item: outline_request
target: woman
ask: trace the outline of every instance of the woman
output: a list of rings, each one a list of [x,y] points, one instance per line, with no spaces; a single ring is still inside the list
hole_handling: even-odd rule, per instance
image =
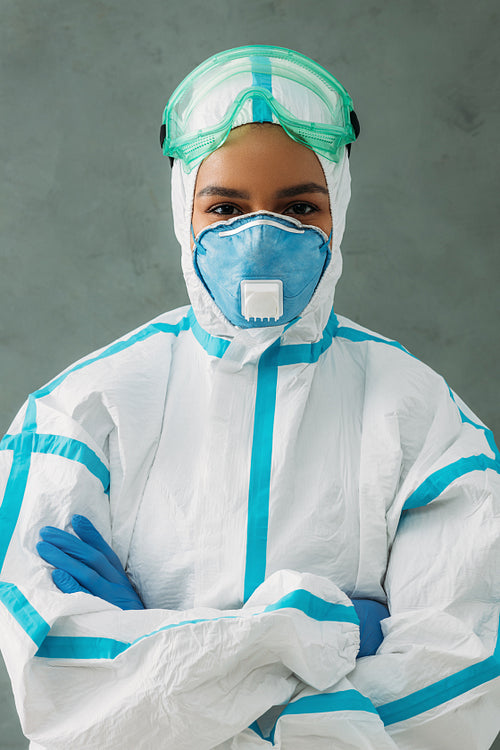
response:
[[[344,89],[317,64],[290,50],[256,46],[225,52],[205,62],[180,85],[167,106],[162,131],[163,151],[173,159],[172,188],[174,219],[191,306],[170,312],[73,366],[30,398],[2,443],[4,498],[2,508],[2,645],[23,727],[34,748],[263,748],[272,743],[284,750],[295,748],[488,748],[498,731],[499,455],[491,434],[438,376],[398,345],[333,313],[332,303],[342,264],[340,248],[350,190],[348,150],[356,135],[352,103]],[[356,610],[374,630],[386,613],[383,638],[360,632]]]

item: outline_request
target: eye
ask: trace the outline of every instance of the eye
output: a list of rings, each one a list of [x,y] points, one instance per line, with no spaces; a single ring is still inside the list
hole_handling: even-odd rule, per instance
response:
[[[318,208],[312,204],[305,202],[297,202],[291,205],[282,213],[287,214],[294,214],[300,216],[306,216],[318,211]]]
[[[225,203],[227,204],[219,204],[208,209],[206,213],[211,213],[221,217],[229,217],[239,215],[243,212],[239,208],[231,204]]]

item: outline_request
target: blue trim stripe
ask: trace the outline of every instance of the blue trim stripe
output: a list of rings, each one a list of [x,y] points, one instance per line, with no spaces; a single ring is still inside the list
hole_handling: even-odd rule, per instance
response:
[[[407,511],[413,509],[424,506],[435,500],[440,494],[456,480],[473,471],[484,471],[491,469],[498,473],[500,468],[497,461],[483,454],[462,458],[431,474],[406,500],[403,507],[403,511]]]
[[[245,603],[254,591],[265,580],[266,564],[271,471],[274,421],[278,373],[277,356],[279,349],[279,341],[277,341],[262,354],[259,362],[257,383],[248,500],[247,541],[244,592]]]
[[[33,433],[36,432],[36,422],[37,408],[36,404],[37,394],[33,393],[28,396],[28,402],[23,423],[22,432],[29,432]]]
[[[7,482],[2,503],[0,507],[0,572],[3,566],[9,545],[18,519],[26,488],[30,467],[34,436],[32,432],[22,433],[13,453],[11,469]]]
[[[398,349],[415,359],[414,355],[410,352],[397,341],[386,339],[364,331],[344,326],[339,326],[336,331],[335,336],[355,342],[371,341],[384,344]],[[493,433],[485,426],[475,422],[465,415],[458,405],[453,392],[448,386],[449,393],[459,412],[462,422],[467,423],[479,430],[483,432],[490,448],[498,461],[500,459],[500,452],[495,443]]]
[[[133,645],[152,636],[162,632],[178,628],[182,626],[195,625],[199,623],[214,622],[222,620],[235,620],[239,619],[239,615],[223,615],[219,617],[209,618],[200,618],[172,623],[149,633],[141,636],[136,639],[129,645]]]
[[[32,606],[19,589],[14,584],[5,582],[0,582],[0,601],[17,621],[37,646],[41,645],[50,629],[49,625]]]
[[[292,715],[330,713],[342,711],[360,711],[373,714],[378,717],[378,713],[371,701],[356,690],[346,690],[333,693],[324,693],[312,696],[306,696],[288,704],[278,718],[271,732],[270,739],[274,743],[276,728],[278,723],[283,716]]]
[[[403,507],[403,512],[424,506],[435,500],[451,483],[471,472],[492,470],[500,474],[500,453],[495,443],[493,433],[485,426],[475,422],[465,415],[458,405],[453,392],[448,386],[449,394],[459,412],[462,423],[470,425],[483,433],[494,458],[483,454],[464,457],[433,473],[408,497]]]
[[[33,450],[37,453],[56,455],[80,463],[102,483],[105,493],[109,493],[110,481],[110,473],[108,469],[95,452],[84,443],[78,440],[57,435],[47,434],[36,434],[34,438],[34,443]]]
[[[0,442],[0,450],[15,450],[17,436],[16,435],[6,434]]]
[[[386,726],[413,718],[413,717],[430,710],[459,696],[489,681],[500,677],[500,629],[495,650],[491,656],[482,661],[457,672],[407,696],[378,707],[377,710],[382,720]]]
[[[230,340],[216,337],[210,334],[201,327],[195,316],[194,312],[191,307],[188,316],[191,330],[198,342],[209,355],[222,358],[224,355],[231,342]]]
[[[316,363],[322,354],[330,347],[337,332],[338,322],[336,315],[332,310],[321,339],[310,344],[283,344],[279,347],[276,364],[282,366],[305,363]],[[210,355],[222,358],[230,344],[230,340],[213,336],[204,330],[197,320],[191,307],[188,315],[192,332],[200,345]]]
[[[282,366],[305,363],[313,363],[317,362],[322,354],[330,347],[338,329],[338,320],[332,308],[330,316],[320,341],[309,344],[299,344],[295,345],[291,344],[281,346],[278,353],[278,358],[277,362],[278,366]]]
[[[484,425],[475,422],[465,415],[458,405],[453,391],[448,386],[449,393],[459,412],[463,423],[466,423],[483,432],[486,440],[490,449],[498,461],[500,461],[500,452],[495,442],[494,436],[491,430]]]
[[[251,58],[252,72],[252,85],[264,88],[272,94],[272,71],[271,64],[269,59],[261,56],[256,56]],[[254,96],[252,99],[252,118],[253,122],[273,122],[272,111],[267,101],[262,96]]]
[[[3,566],[5,558],[19,515],[24,496],[31,464],[31,457],[33,453],[41,453],[58,455],[68,459],[80,462],[102,483],[105,493],[109,492],[110,475],[107,468],[94,452],[90,448],[80,441],[55,435],[39,434],[27,431],[11,437],[1,446],[2,450],[13,450],[13,456],[11,469],[0,510],[0,571]]]
[[[495,456],[498,462],[500,462],[500,452],[495,442],[494,436],[491,430],[481,426],[477,425],[477,429],[481,429],[484,431],[485,437],[491,450]]]
[[[266,607],[263,612],[270,612],[279,609],[294,608],[303,612],[316,621],[335,622],[348,622],[359,626],[359,619],[353,605],[348,605],[336,604],[326,601],[304,589],[298,589],[283,597],[275,603]]]
[[[325,693],[312,696],[306,696],[288,704],[280,716],[289,715],[321,713],[344,711],[362,711],[379,715],[371,701],[356,690],[346,690],[333,693]]]
[[[154,323],[147,326],[127,339],[115,343],[105,349],[98,355],[82,361],[53,380],[46,386],[32,394],[32,398],[39,399],[49,394],[56,388],[71,374],[96,362],[122,352],[134,345],[147,339],[159,333],[171,333],[176,336],[182,331],[188,330],[190,326],[189,313],[176,324]]]
[[[215,618],[202,618],[172,623],[142,636],[129,643],[107,638],[102,638],[63,636],[47,636],[40,647],[37,656],[50,658],[95,659],[113,659],[131,646],[158,633],[188,625],[225,620],[236,620],[241,619],[242,615],[223,615]],[[258,617],[277,610],[294,609],[319,622],[340,622],[359,623],[353,606],[338,605],[326,601],[301,589],[297,589],[262,610],[253,613],[248,617]]]
[[[344,326],[338,326],[336,333],[337,338],[343,338],[355,342],[360,342],[371,341],[384,344],[400,350],[412,357],[415,358],[409,351],[398,342],[393,340],[389,340],[364,331]]]
[[[49,394],[56,388],[72,373],[101,360],[123,351],[135,344],[159,333],[172,333],[177,336],[180,332],[190,329],[189,313],[176,324],[153,323],[128,338],[111,345],[98,355],[82,361],[53,380],[46,386],[30,395],[24,421],[22,433],[16,437],[11,469],[0,510],[0,572],[3,566],[7,552],[20,512],[27,484],[32,454],[34,450],[36,423],[36,400]],[[92,451],[80,451],[79,455],[89,462],[89,469],[98,472],[99,476],[105,477],[101,468],[91,456]],[[78,453],[76,443],[66,446],[48,441],[46,444],[58,449]]]
[[[338,320],[332,308],[330,316],[320,341],[307,345],[281,345],[279,340],[269,347],[261,356],[258,367],[249,489],[247,531],[247,541],[244,592],[243,601],[247,601],[253,592],[265,579],[267,556],[267,544],[273,439],[278,370],[279,366],[301,363],[314,363],[331,345],[338,326]]]
[[[449,393],[459,412],[463,422],[471,425],[484,433],[489,446],[494,455],[495,459],[483,454],[465,457],[433,473],[407,498],[403,507],[403,512],[427,505],[434,500],[455,480],[473,471],[483,471],[490,469],[500,474],[500,453],[495,443],[493,435],[489,429],[469,419],[458,406],[453,393],[448,386]],[[399,343],[356,329],[342,326],[337,328],[336,335],[340,338],[344,338],[354,342],[372,341],[394,347],[413,357],[415,357]]]
[[[130,647],[131,643],[121,642],[113,639],[101,637],[78,637],[56,636],[47,636],[40,646],[36,655],[38,657],[50,658],[86,660],[103,659],[114,659],[124,651]]]
[[[54,434],[42,434],[34,433],[32,453],[57,455],[80,463],[88,469],[102,484],[105,492],[109,494],[110,474],[108,469],[95,452],[90,449],[86,444],[78,440]],[[0,445],[0,450],[16,450],[20,445],[26,432],[15,435],[9,435],[5,445]]]

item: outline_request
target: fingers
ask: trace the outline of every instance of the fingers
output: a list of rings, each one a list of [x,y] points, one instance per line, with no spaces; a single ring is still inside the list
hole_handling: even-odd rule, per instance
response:
[[[82,515],[76,514],[72,518],[71,523],[75,532],[81,540],[102,553],[114,568],[123,574],[123,567],[117,555],[100,534],[88,518]]]
[[[75,515],[71,521],[77,536],[52,526],[43,527],[40,531],[41,540],[36,546],[39,555],[56,569],[52,574],[55,585],[64,593],[84,592],[100,598],[124,610],[145,608],[142,601],[133,588],[124,571],[118,558],[93,525],[86,517]]]
[[[38,553],[44,560],[56,568],[61,570],[67,573],[89,592],[94,595],[98,595],[97,591],[100,581],[104,580],[97,572],[83,563],[67,554],[58,547],[51,543],[43,540],[36,545]]]
[[[123,583],[127,580],[123,570],[117,570],[101,552],[72,534],[52,526],[45,526],[40,531],[40,535],[43,541],[57,548],[67,555],[70,559],[81,562],[101,576],[112,582],[119,583]],[[67,570],[69,569],[64,565],[55,565]]]
[[[63,570],[59,569],[55,569],[52,573],[52,577],[55,584],[63,593],[74,593],[81,592],[90,594],[90,592],[79,584],[70,574]]]
[[[52,544],[46,541],[37,543],[37,550],[41,557],[56,568],[52,573],[52,577],[55,584],[63,593],[74,593],[81,592],[90,594],[106,601],[124,610],[143,609],[144,605],[129,583],[125,586],[121,584],[113,583],[100,576],[92,569],[71,557]]]

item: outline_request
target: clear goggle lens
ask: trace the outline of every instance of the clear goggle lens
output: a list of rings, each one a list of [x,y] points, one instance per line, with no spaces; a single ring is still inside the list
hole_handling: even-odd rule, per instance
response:
[[[258,45],[230,50],[210,58],[193,71],[176,89],[165,108],[161,134],[163,154],[181,160],[187,172],[224,142],[232,128],[250,122],[273,122],[282,126],[290,137],[333,161],[338,161],[342,147],[354,141],[356,136],[351,120],[352,100],[340,83],[317,63],[298,53],[281,48]]]

